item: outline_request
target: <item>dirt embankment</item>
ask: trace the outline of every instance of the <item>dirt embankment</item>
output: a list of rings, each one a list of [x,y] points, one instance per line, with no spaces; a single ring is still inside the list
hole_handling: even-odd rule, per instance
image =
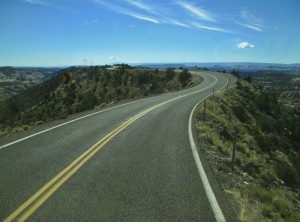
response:
[[[204,117],[204,104],[200,104],[195,113],[198,139],[201,153],[205,156],[222,188],[236,207],[240,221],[300,221],[300,148],[297,139],[299,132],[300,119],[298,110],[285,110],[286,106],[276,102],[252,85],[241,80],[236,85],[214,97],[207,100],[206,104],[205,121]],[[232,152],[234,141],[234,131],[235,125],[238,130],[236,144],[236,154],[234,170],[232,170]],[[290,111],[289,116],[283,114]]]

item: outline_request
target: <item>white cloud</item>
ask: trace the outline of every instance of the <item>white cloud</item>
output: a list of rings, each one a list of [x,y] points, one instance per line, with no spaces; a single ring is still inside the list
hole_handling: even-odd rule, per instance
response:
[[[192,25],[197,28],[200,29],[215,31],[230,33],[234,33],[228,30],[217,27],[203,25],[196,22],[193,22]]]
[[[109,59],[114,60],[116,60],[116,56],[113,55],[109,57]]]
[[[252,48],[256,47],[248,42],[241,42],[237,44],[238,48],[244,49],[247,48]]]
[[[133,17],[137,19],[151,22],[156,23],[160,23],[158,19],[145,15],[138,13],[135,12],[131,10],[124,8],[121,7],[106,1],[96,0],[92,0],[95,2],[109,9],[119,13]]]
[[[257,25],[256,26],[254,25],[249,24],[245,23],[240,23],[242,22],[235,21],[235,23],[247,28],[260,32],[263,31],[262,28]]]
[[[151,11],[152,9],[151,7],[137,0],[124,0],[127,2],[132,5],[136,7],[147,11]]]
[[[260,18],[259,18],[253,14],[247,11],[244,10],[240,12],[240,13],[242,17],[243,18],[248,21],[251,22],[258,24],[261,24],[265,22]]]
[[[143,15],[132,13],[131,14],[127,14],[130,16],[138,19],[147,21],[152,22],[157,24],[160,23],[157,19],[153,18]]]
[[[187,24],[182,22],[175,19],[166,19],[165,23],[167,24],[179,26],[187,28],[190,28],[191,26]]]
[[[23,1],[31,4],[36,5],[44,6],[54,8],[60,10],[64,10],[56,5],[52,4],[51,5],[48,1],[36,0],[23,0]]]
[[[216,23],[216,18],[213,14],[208,11],[201,8],[190,3],[185,2],[175,1],[171,3],[160,3],[160,8],[155,3],[151,4],[147,0],[147,4],[139,0],[122,0],[122,2],[127,4],[117,4],[112,1],[106,0],[92,0],[100,6],[118,13],[133,17],[133,18],[150,22],[157,24],[161,24],[172,25],[186,28],[191,29],[216,31],[220,32],[231,33],[235,33],[222,27],[218,27],[215,25],[208,24],[212,22]],[[198,23],[202,20],[203,24]],[[188,14],[191,16],[184,16]],[[177,11],[179,7],[180,11]],[[141,13],[141,9],[143,10]]]
[[[197,16],[199,19],[211,22],[215,22],[215,20],[211,14],[207,11],[206,11],[199,7],[197,7],[191,4],[183,2],[178,2],[179,5],[183,8]]]
[[[240,21],[234,21],[235,23],[247,28],[251,29],[255,31],[259,32],[263,31],[264,26],[263,25],[264,21],[261,19],[257,17],[251,13],[246,11],[241,11],[240,13],[242,22]]]
[[[45,5],[46,3],[42,1],[38,0],[24,0],[25,2],[33,4]]]

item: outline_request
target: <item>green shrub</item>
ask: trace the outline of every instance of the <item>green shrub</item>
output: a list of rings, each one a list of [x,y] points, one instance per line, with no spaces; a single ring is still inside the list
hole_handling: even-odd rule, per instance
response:
[[[237,118],[243,123],[244,123],[249,119],[249,115],[248,117],[247,112],[241,104],[238,105],[234,106],[233,105],[232,109]]]
[[[272,205],[266,204],[268,205],[263,205],[261,209],[261,214],[265,217],[271,218],[272,216],[273,209]]]
[[[269,152],[270,150],[270,144],[269,146],[268,142],[265,137],[264,134],[256,134],[255,137],[255,139],[257,143],[261,150],[265,152]]]
[[[187,82],[191,77],[191,74],[190,73],[187,69],[183,69],[179,75],[179,81],[183,84],[181,85],[185,86]]]
[[[296,154],[290,155],[289,159],[291,160],[296,171],[299,177],[300,175],[300,153]]]
[[[242,190],[242,196],[246,196],[250,199],[254,200],[258,200],[263,203],[271,203],[274,196],[274,192],[259,185],[251,185]]]
[[[293,213],[290,217],[288,221],[291,222],[299,222],[300,220],[300,213]]]
[[[272,203],[277,212],[279,213],[281,217],[286,218],[290,215],[290,211],[288,207],[288,202],[284,200],[275,198],[272,201]]]
[[[175,71],[171,68],[167,68],[165,72],[166,77],[167,81],[169,81],[173,79],[175,75]]]
[[[294,167],[287,163],[283,162],[280,163],[279,163],[274,167],[275,169],[275,171],[278,177],[284,181],[287,185],[293,187],[299,184],[299,177],[297,173],[297,172]]]
[[[260,125],[263,131],[269,133],[274,132],[274,128],[275,120],[271,117],[267,115],[263,115],[265,114],[261,115],[258,119]]]

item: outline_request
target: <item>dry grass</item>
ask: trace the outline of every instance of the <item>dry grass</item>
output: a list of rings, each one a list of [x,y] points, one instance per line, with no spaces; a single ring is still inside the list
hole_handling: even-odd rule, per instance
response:
[[[219,152],[220,158],[230,158],[232,150],[234,133],[234,126],[238,127],[237,151],[236,156],[236,164],[239,170],[252,178],[253,181],[246,184],[241,184],[239,189],[233,186],[226,191],[232,195],[237,203],[239,203],[241,211],[240,216],[240,221],[300,221],[300,208],[299,193],[289,187],[296,183],[297,177],[297,173],[289,159],[289,155],[283,151],[279,153],[277,144],[284,144],[284,140],[278,135],[274,133],[265,134],[262,127],[268,127],[266,120],[271,121],[271,117],[262,114],[255,104],[254,99],[260,95],[260,92],[253,86],[243,81],[239,83],[239,89],[232,87],[216,96],[207,100],[206,105],[206,122],[203,121],[203,104],[198,107],[196,111],[196,115],[197,121],[196,126],[199,132],[199,136],[211,145],[216,147]],[[255,116],[266,116],[260,120]],[[233,178],[228,177],[229,180]],[[286,147],[289,147],[287,143]]]

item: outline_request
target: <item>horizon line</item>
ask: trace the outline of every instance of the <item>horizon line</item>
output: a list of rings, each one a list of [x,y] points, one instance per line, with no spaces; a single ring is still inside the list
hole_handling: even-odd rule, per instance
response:
[[[300,65],[300,62],[288,63],[268,62],[128,62],[130,63],[122,62],[116,62],[114,63],[97,64],[91,65],[85,65],[81,64],[73,65],[0,65],[1,68],[5,67],[22,68],[55,68],[76,67],[84,67],[99,66],[112,65],[119,64],[138,65],[155,65],[153,64],[162,65],[168,65],[166,64],[175,65],[195,64],[257,64],[276,65]]]

